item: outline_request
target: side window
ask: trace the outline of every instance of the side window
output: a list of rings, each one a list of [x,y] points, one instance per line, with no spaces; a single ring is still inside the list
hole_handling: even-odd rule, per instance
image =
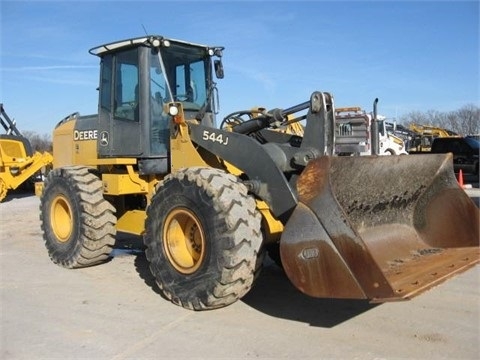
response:
[[[177,99],[183,101],[191,101],[187,99],[186,98],[187,90],[186,86],[185,69],[185,65],[180,65],[176,67],[176,91]]]
[[[175,73],[175,79],[176,83],[175,86],[176,100],[189,103],[184,105],[187,108],[191,109],[193,104],[193,109],[199,109],[205,103],[206,99],[205,66],[203,59],[189,64],[181,64],[176,66]]]
[[[378,121],[378,127],[379,133],[381,136],[385,136],[386,135],[385,132],[385,126],[384,121]]]
[[[439,147],[440,151],[439,152],[443,153],[452,152],[453,150],[454,144],[451,142],[447,141],[443,141],[439,140]]]
[[[102,67],[100,92],[100,106],[107,111],[111,111],[111,96],[112,74],[112,56],[107,54],[102,60]]]
[[[202,106],[206,100],[206,94],[205,71],[205,64],[203,60],[201,60],[190,64],[190,76],[191,80],[190,83],[191,91],[193,92],[194,102],[199,105]]]
[[[435,152],[440,153],[448,152],[447,151],[447,144],[443,142],[440,140],[436,140],[433,144],[435,148]]]
[[[150,56],[150,103],[151,115],[150,150],[153,155],[157,155],[166,156],[168,151],[169,137],[169,117],[163,110],[163,105],[166,100],[168,95],[166,89],[167,88],[165,78],[161,68],[158,53],[152,52]]]
[[[151,56],[150,79],[150,93],[151,97],[154,101],[152,110],[155,115],[159,115],[162,113],[164,101],[167,101],[168,95],[166,89],[165,78],[162,72],[158,57],[155,53]]]
[[[468,153],[469,151],[469,147],[464,141],[460,141],[462,142],[459,142],[459,149],[460,153],[465,154],[463,153]]]
[[[114,117],[120,119],[138,121],[139,119],[138,114],[139,86],[138,88],[139,80],[137,48],[120,53],[116,56],[115,77],[115,88]]]
[[[461,149],[460,142],[458,141],[452,141],[451,143],[450,141],[448,148],[448,152],[453,152],[451,153],[457,154],[461,153]]]

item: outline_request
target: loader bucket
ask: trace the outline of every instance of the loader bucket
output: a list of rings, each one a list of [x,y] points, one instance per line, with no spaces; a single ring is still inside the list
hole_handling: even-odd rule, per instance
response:
[[[311,161],[299,177],[297,187],[300,201],[285,226],[280,243],[280,253],[285,272],[295,286],[309,296],[320,297],[369,299],[373,302],[379,302],[408,299],[479,263],[479,210],[458,184],[453,169],[451,154],[424,155],[349,157],[324,157]]]

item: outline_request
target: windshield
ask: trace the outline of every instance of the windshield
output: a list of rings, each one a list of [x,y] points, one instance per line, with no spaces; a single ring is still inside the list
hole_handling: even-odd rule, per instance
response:
[[[173,43],[168,47],[163,47],[158,51],[152,48],[150,63],[151,92],[156,98],[163,99],[163,101],[177,101],[182,102],[185,110],[199,110],[207,102],[207,77],[206,70],[209,69],[209,58],[204,48]]]
[[[464,140],[474,149],[479,150],[480,148],[480,141],[477,140],[473,138],[468,138],[468,137]]]

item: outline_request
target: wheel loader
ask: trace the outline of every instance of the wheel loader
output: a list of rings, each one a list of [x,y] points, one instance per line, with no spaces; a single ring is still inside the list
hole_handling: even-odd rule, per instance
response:
[[[281,265],[295,287],[309,296],[367,300],[378,302],[408,299],[473,266],[479,261],[479,213],[477,207],[458,185],[452,169],[452,157],[448,154],[389,157],[375,156],[335,156],[336,137],[334,97],[328,92],[314,91],[305,102],[286,108],[232,112],[217,128],[215,117],[218,107],[218,94],[214,78],[223,78],[222,47],[201,45],[153,35],[100,45],[89,52],[101,58],[98,115],[84,116],[74,113],[58,123],[53,132],[54,167],[44,183],[40,201],[40,220],[46,247],[52,262],[66,268],[81,268],[109,261],[117,232],[141,235],[150,270],[163,296],[178,305],[195,310],[208,310],[226,306],[243,297],[251,288],[261,269],[265,254],[275,248]],[[280,129],[300,121],[305,123],[303,137]]]
[[[0,203],[4,200],[9,190],[14,190],[33,178],[37,174],[46,173],[53,161],[51,153],[43,152],[33,151],[29,140],[23,136],[16,126],[15,121],[8,116],[4,108],[3,104],[0,104],[0,122],[6,133],[0,136]]]

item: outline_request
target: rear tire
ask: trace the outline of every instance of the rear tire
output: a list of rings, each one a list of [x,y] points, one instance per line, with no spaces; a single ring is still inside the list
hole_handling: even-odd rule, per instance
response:
[[[185,308],[195,310],[208,310],[226,306],[238,300],[249,291],[260,268],[263,257],[260,252],[263,237],[260,230],[261,218],[253,198],[247,194],[247,189],[237,178],[218,169],[204,168],[190,168],[168,175],[155,194],[147,211],[145,241],[147,258],[150,263],[150,269],[163,295],[174,303]]]
[[[103,188],[101,180],[89,172],[88,167],[72,166],[55,169],[50,172],[45,182],[40,204],[40,220],[46,247],[51,260],[55,263],[66,268],[80,268],[95,265],[107,261],[115,242],[116,223],[115,208],[103,198]]]

